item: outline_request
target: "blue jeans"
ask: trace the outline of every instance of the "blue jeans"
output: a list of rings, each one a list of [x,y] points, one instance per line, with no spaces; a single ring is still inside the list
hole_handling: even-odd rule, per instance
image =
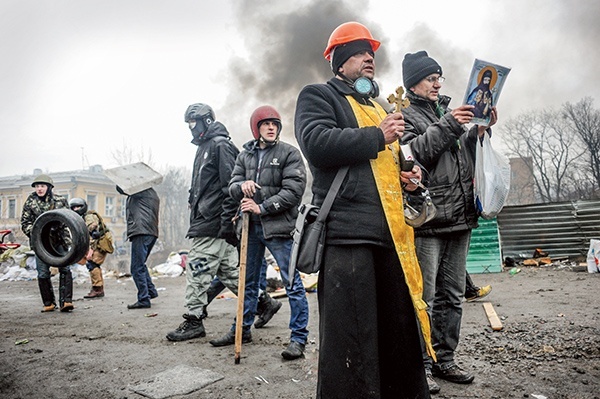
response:
[[[438,366],[442,369],[450,367],[454,364],[454,353],[459,341],[462,316],[462,304],[464,296],[466,272],[466,261],[472,231],[458,232],[430,237],[416,237],[415,242],[417,255],[421,268],[424,287],[423,298],[427,303],[432,325],[432,343],[436,354]],[[426,368],[432,369],[432,361],[423,349],[423,356]]]
[[[287,294],[291,311],[289,326],[291,333],[290,340],[306,345],[308,334],[308,303],[303,285],[298,271],[292,276],[293,282],[291,288],[287,288],[290,277],[288,273],[292,242],[291,238],[278,238],[264,239],[263,230],[261,223],[251,223],[249,228],[245,285],[244,308],[251,310],[244,314],[243,328],[248,331],[253,324],[258,302],[258,292],[262,271],[262,266],[266,247],[271,252],[277,263]]]
[[[130,268],[132,277],[138,290],[137,297],[137,301],[141,304],[146,305],[150,305],[150,298],[158,295],[156,288],[151,279],[146,263],[149,255],[157,239],[157,237],[150,235],[138,235],[131,237],[131,263]]]

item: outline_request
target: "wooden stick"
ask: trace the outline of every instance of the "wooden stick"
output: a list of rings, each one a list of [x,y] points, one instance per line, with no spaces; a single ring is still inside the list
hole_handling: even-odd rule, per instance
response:
[[[235,364],[240,364],[241,349],[242,343],[243,315],[244,311],[244,299],[246,274],[247,252],[248,241],[249,219],[249,212],[243,212],[242,219],[242,232],[241,237],[239,270],[237,311],[235,334]]]
[[[491,302],[484,302],[483,305],[485,311],[491,326],[494,331],[498,331],[502,330],[503,327],[501,322],[495,311]]]

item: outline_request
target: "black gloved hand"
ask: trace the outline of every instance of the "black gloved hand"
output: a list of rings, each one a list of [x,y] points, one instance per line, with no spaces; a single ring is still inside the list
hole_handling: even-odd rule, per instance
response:
[[[92,239],[99,239],[101,236],[99,232],[100,231],[95,230],[90,233]]]
[[[227,243],[235,247],[239,246],[239,240],[236,234],[234,229],[233,224],[229,224],[225,226],[222,226],[219,232],[218,237],[226,240]]]

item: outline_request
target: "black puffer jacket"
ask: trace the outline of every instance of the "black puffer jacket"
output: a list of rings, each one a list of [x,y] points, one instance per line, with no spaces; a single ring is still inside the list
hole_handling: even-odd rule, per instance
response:
[[[468,130],[457,122],[446,108],[441,118],[436,115],[434,103],[416,96],[412,91],[407,94],[411,102],[410,106],[402,111],[405,119],[405,132],[401,140],[403,144],[409,143],[415,158],[429,171],[429,190],[433,201],[437,209],[437,214],[434,219],[415,230],[415,236],[431,236],[476,228],[478,216],[474,203],[473,184],[475,149],[477,138],[477,127],[475,126]]]
[[[290,238],[297,218],[299,205],[306,186],[306,170],[299,149],[281,141],[274,145],[266,148],[261,164],[260,174],[257,180],[257,165],[259,158],[258,140],[252,140],[243,146],[244,150],[237,158],[229,188],[230,195],[238,202],[244,197],[241,187],[242,183],[248,180],[252,180],[260,185],[261,189],[257,191],[254,200],[265,211],[260,216],[260,221],[263,227],[263,232],[266,239],[277,237]]]
[[[350,87],[338,79],[333,78],[325,84],[317,84],[306,86],[299,94],[295,116],[295,135],[302,151],[308,161],[314,178],[312,187],[314,204],[321,205],[339,168],[346,165],[350,166],[348,173],[334,202],[327,220],[327,244],[346,244],[369,243],[379,245],[392,246],[391,238],[370,164],[370,159],[376,159],[379,151],[385,150],[384,134],[377,126],[359,128],[355,117],[350,105],[344,96],[348,94],[353,95],[360,102],[364,104],[365,100],[355,95]]]
[[[235,162],[239,151],[233,143],[225,126],[219,122],[214,122],[199,141],[194,163],[189,199],[190,210],[190,226],[186,236],[191,238],[200,237],[219,237],[223,231],[234,231],[232,221],[237,209],[237,203],[229,196],[228,185]]]
[[[159,233],[158,225],[159,223],[159,209],[160,201],[157,193],[152,187],[143,191],[130,195],[128,195],[126,205],[127,233],[128,240],[134,236],[139,235],[150,235],[158,237]]]

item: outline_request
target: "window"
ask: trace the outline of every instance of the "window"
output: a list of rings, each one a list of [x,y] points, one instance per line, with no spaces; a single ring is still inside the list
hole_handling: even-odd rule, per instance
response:
[[[9,199],[8,202],[8,218],[16,218],[16,199]]]
[[[104,212],[106,217],[111,217],[115,216],[115,210],[114,197],[109,197],[107,196],[105,200],[105,212]]]
[[[97,208],[97,196],[94,194],[87,194],[87,196],[86,201],[88,206],[88,210],[96,210]]]

